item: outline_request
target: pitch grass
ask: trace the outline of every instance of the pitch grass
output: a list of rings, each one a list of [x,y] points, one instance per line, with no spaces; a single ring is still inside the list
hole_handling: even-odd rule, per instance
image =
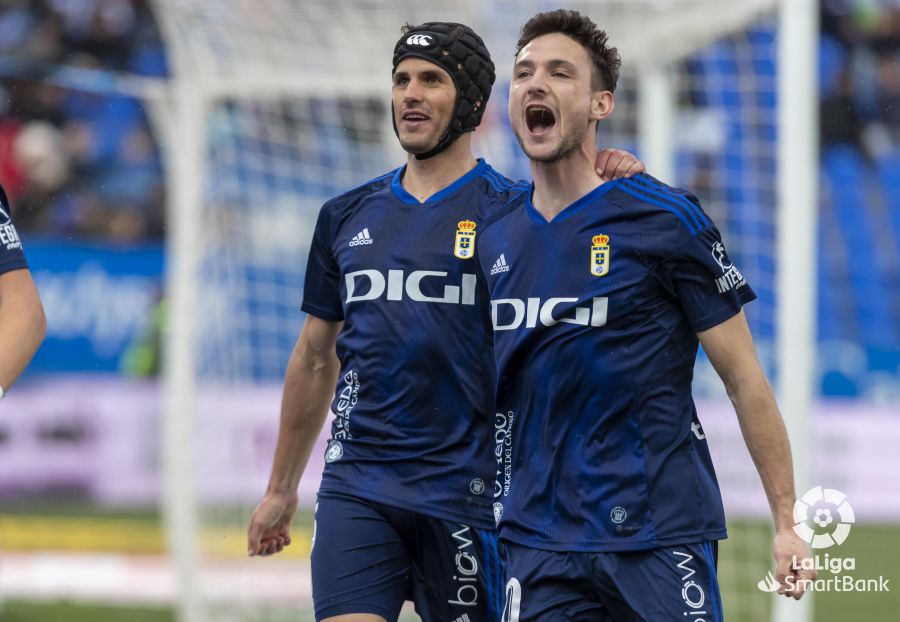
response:
[[[5,602],[0,611],[0,619],[6,622],[175,622],[176,618],[173,611],[169,609],[131,608],[69,603],[65,602],[53,603],[37,603],[18,601]]]
[[[9,601],[0,610],[0,619],[4,622],[177,622],[174,611],[166,608],[139,608],[117,607],[64,602],[50,603],[37,603],[18,601]],[[288,616],[284,615],[276,619],[294,622],[316,622],[312,610],[293,612]],[[404,611],[401,615],[399,622],[416,622],[420,619],[412,613]]]
[[[856,570],[844,573],[863,579],[883,576],[889,580],[890,593],[818,593],[815,599],[815,622],[880,622],[896,619],[900,606],[900,525],[855,525],[847,541],[841,547],[827,550],[831,557],[856,558]],[[734,521],[729,527],[730,538],[721,544],[719,573],[726,612],[725,619],[731,622],[767,622],[771,596],[758,591],[755,584],[771,569],[769,528],[764,524]],[[168,609],[114,607],[97,604],[65,603],[39,603],[10,600],[0,610],[0,620],[6,622],[175,622],[174,613]],[[15,509],[5,507],[0,523],[11,524],[29,517],[56,518],[63,522],[68,518],[95,519],[101,531],[106,531],[110,521],[120,521],[129,526],[140,525],[141,529],[135,531],[135,541],[143,534],[161,530],[157,510],[112,512],[87,506],[76,508],[44,504],[29,504]],[[311,512],[301,512],[296,523],[298,535],[312,527]],[[244,525],[250,510],[235,513],[226,521],[237,529]],[[296,612],[295,622],[313,620],[311,612]],[[120,541],[122,552],[133,552],[126,538]],[[15,543],[5,539],[4,545],[15,550]],[[162,539],[154,536],[153,541],[161,543]],[[43,548],[54,548],[43,541]],[[826,570],[819,576],[830,576]]]
[[[152,555],[164,555],[166,545],[161,517],[156,508],[118,510],[102,509],[83,504],[69,505],[30,502],[6,509],[0,515],[0,550],[23,552],[47,550],[65,552],[126,553]],[[205,515],[200,535],[201,549],[211,554],[238,557],[246,556],[246,528],[252,508],[224,512],[216,516],[213,522]],[[294,544],[283,552],[284,557],[308,558],[313,521],[312,511],[301,509],[295,521]]]
[[[900,525],[857,524],[853,527],[849,537],[843,545],[816,552],[824,564],[826,552],[830,557],[851,558],[855,560],[855,570],[839,572],[857,579],[877,579],[881,576],[888,579],[890,592],[819,592],[814,595],[814,622],[885,622],[899,619],[897,613],[900,609]],[[732,522],[729,526],[729,538],[719,544],[719,576],[725,610],[725,619],[729,622],[765,622],[769,620],[772,599],[777,597],[759,591],[755,585],[773,568],[771,556],[771,528],[766,523]],[[834,577],[828,570],[819,570],[819,578]]]

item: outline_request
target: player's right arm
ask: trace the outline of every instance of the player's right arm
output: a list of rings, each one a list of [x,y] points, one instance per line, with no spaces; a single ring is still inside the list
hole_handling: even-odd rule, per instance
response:
[[[772,390],[756,357],[754,344],[744,313],[742,312],[716,326],[698,333],[698,337],[713,366],[723,381],[736,412],[743,437],[762,481],[772,514],[775,531],[773,549],[776,565],[776,579],[782,587],[778,592],[798,599],[802,597],[806,582],[816,579],[816,571],[794,566],[794,560],[809,558],[809,549],[793,530],[793,508],[795,496],[791,450],[788,436]],[[786,590],[787,577],[796,589]]]
[[[624,182],[633,197],[652,197],[668,214],[659,220],[657,238],[666,249],[676,248],[662,263],[657,272],[660,282],[674,294],[714,368],[722,380],[735,409],[743,437],[762,481],[772,513],[775,530],[773,549],[776,566],[776,577],[781,586],[781,592],[800,599],[805,584],[799,581],[815,579],[815,572],[794,567],[793,560],[808,558],[809,552],[805,543],[793,532],[793,506],[795,499],[792,459],[788,436],[772,390],[758,361],[752,337],[742,307],[756,296],[727,254],[721,236],[694,196],[661,184],[652,178],[645,176],[634,182]],[[799,588],[786,592],[787,576]],[[668,231],[662,229],[669,222]]]
[[[327,415],[339,372],[339,362],[335,352],[336,339],[343,322],[329,321],[308,314],[302,331],[291,355],[285,376],[279,431],[269,482],[264,497],[252,515],[248,528],[248,555],[269,555],[279,552],[290,543],[290,527],[297,509],[297,487]]]

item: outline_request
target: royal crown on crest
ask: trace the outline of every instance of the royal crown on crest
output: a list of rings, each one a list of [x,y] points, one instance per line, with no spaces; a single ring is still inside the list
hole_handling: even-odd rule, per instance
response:
[[[469,231],[473,231],[476,227],[476,223],[472,221],[468,220],[458,222],[458,229],[465,232]]]
[[[609,241],[609,236],[602,234],[593,236],[592,241],[593,246],[600,246],[607,245]]]

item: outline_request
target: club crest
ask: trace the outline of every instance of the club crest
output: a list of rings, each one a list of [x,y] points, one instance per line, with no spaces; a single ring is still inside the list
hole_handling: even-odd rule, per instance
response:
[[[609,236],[601,234],[593,236],[590,257],[590,273],[594,276],[600,277],[605,275],[609,272],[610,264],[610,255]]]
[[[471,259],[474,255],[474,245],[476,233],[475,231],[476,223],[469,220],[465,220],[458,223],[458,229],[456,233],[454,249],[454,256],[461,259]]]

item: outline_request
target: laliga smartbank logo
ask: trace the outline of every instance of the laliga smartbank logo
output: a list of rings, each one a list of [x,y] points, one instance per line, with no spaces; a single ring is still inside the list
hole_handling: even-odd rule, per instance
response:
[[[795,572],[801,570],[818,572],[816,580],[798,579],[792,575],[785,577],[784,590],[788,594],[796,590],[836,592],[890,592],[889,580],[881,576],[877,578],[860,578],[844,573],[856,571],[856,559],[852,557],[841,557],[827,552],[820,556],[816,551],[843,544],[847,539],[855,520],[855,514],[845,494],[838,490],[819,486],[809,490],[795,503],[793,512],[795,533],[810,546],[814,554],[799,560],[795,555],[792,560],[792,568]],[[782,587],[772,572],[768,572],[766,577],[756,585],[763,592],[778,592]]]
[[[835,489],[817,487],[810,490],[795,502],[793,513],[795,533],[810,545],[812,549],[823,549],[842,544],[848,537],[851,527],[855,520],[853,509],[847,501],[845,494]]]

